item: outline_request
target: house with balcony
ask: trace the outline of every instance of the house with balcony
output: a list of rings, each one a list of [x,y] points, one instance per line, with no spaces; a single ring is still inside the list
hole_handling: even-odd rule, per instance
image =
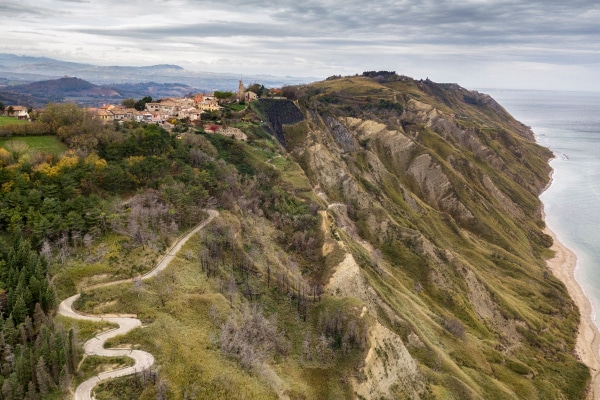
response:
[[[161,108],[160,103],[152,102],[145,104],[145,108],[148,112],[152,113],[159,112]]]

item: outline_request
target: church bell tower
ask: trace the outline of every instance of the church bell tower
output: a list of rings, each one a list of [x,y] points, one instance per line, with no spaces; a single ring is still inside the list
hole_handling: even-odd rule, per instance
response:
[[[238,95],[238,101],[244,101],[245,90],[244,85],[242,80],[240,78],[239,82]]]

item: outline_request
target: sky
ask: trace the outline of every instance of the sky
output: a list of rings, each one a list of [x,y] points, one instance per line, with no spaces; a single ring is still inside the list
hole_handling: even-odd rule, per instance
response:
[[[106,65],[138,66],[169,63],[196,71],[225,72],[325,78],[332,75],[350,75],[370,70],[389,70],[418,79],[428,78],[437,82],[455,82],[470,89],[483,88],[582,90],[600,91],[600,0],[470,0],[458,1],[428,0],[277,0],[206,0],[0,0],[0,53],[50,57],[68,61]]]

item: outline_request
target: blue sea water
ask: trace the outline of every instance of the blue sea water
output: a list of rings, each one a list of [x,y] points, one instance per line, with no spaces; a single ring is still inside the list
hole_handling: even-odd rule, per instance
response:
[[[552,150],[556,157],[549,163],[554,170],[552,184],[540,197],[544,205],[547,226],[558,236],[559,241],[576,253],[578,259],[575,276],[592,304],[595,312],[600,312],[600,93],[586,92],[571,92],[496,90],[480,90],[489,94],[518,120],[532,127],[538,143]]]

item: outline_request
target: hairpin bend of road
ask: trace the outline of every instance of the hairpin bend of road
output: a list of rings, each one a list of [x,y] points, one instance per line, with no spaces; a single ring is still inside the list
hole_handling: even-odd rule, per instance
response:
[[[104,344],[107,340],[119,335],[125,334],[134,329],[141,326],[141,321],[133,315],[91,315],[78,312],[73,309],[74,303],[81,295],[77,294],[66,299],[60,303],[58,313],[64,316],[80,320],[97,321],[107,321],[120,325],[115,329],[104,332],[87,341],[83,347],[86,355],[96,355],[108,357],[117,356],[128,356],[136,361],[133,366],[101,373],[81,383],[77,388],[75,394],[75,400],[92,400],[92,389],[101,381],[133,374],[150,367],[154,362],[154,357],[149,353],[141,350],[119,349],[105,349]],[[142,276],[142,280],[152,278],[165,269],[174,258],[183,245],[194,235],[210,223],[219,213],[215,210],[207,210],[208,217],[184,236],[178,239],[157,264],[154,269]],[[88,287],[87,290],[129,282],[133,282],[135,278],[104,283]]]

